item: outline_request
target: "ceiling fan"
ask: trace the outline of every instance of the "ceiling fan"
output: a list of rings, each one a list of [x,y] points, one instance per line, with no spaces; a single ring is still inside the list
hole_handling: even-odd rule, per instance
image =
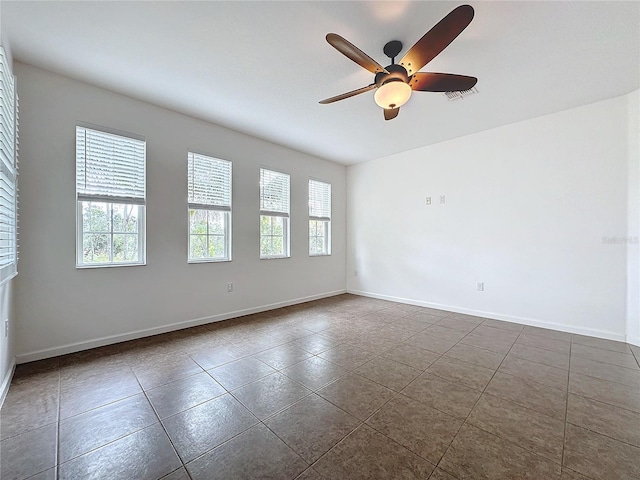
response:
[[[374,82],[368,86],[320,101],[321,104],[328,104],[376,89],[374,96],[376,104],[383,108],[385,120],[391,120],[398,115],[400,107],[408,101],[413,91],[444,92],[469,90],[476,84],[477,78],[463,75],[440,73],[419,72],[419,70],[439,54],[469,25],[474,15],[474,9],[469,5],[463,5],[454,9],[420,39],[404,56],[397,65],[394,58],[402,51],[402,43],[397,40],[390,41],[384,47],[383,51],[391,60],[391,65],[384,67],[341,36],[334,33],[327,34],[326,39],[329,44],[356,63],[375,74]]]

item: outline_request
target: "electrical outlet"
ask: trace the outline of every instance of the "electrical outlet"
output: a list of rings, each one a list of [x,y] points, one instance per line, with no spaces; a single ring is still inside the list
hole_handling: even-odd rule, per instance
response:
[[[476,287],[477,287],[477,291],[484,291],[484,283],[482,282],[477,282]]]
[[[426,205],[431,205],[431,197],[426,197],[425,202]]]
[[[233,283],[231,282],[230,281],[227,285],[227,292],[233,292]]]
[[[8,337],[9,329],[9,320],[7,319],[5,319],[4,326],[4,336],[7,337]]]
[[[443,204],[444,204],[446,199],[445,196],[446,195],[441,195],[440,198],[440,203]]]

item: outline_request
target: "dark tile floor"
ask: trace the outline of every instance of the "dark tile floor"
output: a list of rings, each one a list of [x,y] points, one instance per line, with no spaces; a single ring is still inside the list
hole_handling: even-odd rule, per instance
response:
[[[640,479],[640,349],[627,344],[349,295],[342,296],[19,366],[0,415],[1,479],[259,479],[492,479],[574,480],[579,479]]]

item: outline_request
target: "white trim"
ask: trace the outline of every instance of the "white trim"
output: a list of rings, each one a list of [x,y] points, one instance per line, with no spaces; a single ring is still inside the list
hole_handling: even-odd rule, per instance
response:
[[[290,218],[290,214],[288,213],[274,211],[264,210],[260,210],[260,216],[280,217],[285,218]]]
[[[16,272],[15,270],[12,274],[5,278],[0,281],[0,287],[7,283],[9,281],[16,277],[18,274],[17,270]]]
[[[232,261],[232,212],[230,208],[228,210],[218,209],[218,207],[213,208],[197,209],[191,208],[191,204],[189,204],[188,213],[188,223],[189,223],[187,235],[187,263],[209,263],[228,262]],[[191,257],[191,236],[205,236],[207,240],[207,249],[208,251],[209,237],[209,231],[208,212],[207,215],[207,234],[191,234],[191,211],[197,212],[197,210],[206,211],[221,211],[224,215],[224,236],[223,234],[224,244],[225,256],[220,258],[208,256],[198,257]]]
[[[230,258],[216,259],[212,257],[204,257],[200,259],[188,259],[187,264],[213,263],[230,262],[233,260]]]
[[[290,219],[288,214],[281,217],[277,215],[263,215],[261,210],[259,220],[259,236],[258,240],[259,248],[259,259],[264,260],[286,258],[291,258],[290,235]],[[283,224],[283,249],[284,251],[282,255],[263,255],[261,249],[263,236],[261,232],[262,217],[277,218],[283,218],[282,222]],[[280,237],[277,235],[265,235],[265,237]],[[271,220],[271,232],[273,232],[273,220]]]
[[[529,318],[505,315],[496,313],[470,309],[398,297],[367,292],[357,290],[347,289],[347,293],[385,300],[412,305],[471,315],[486,318],[556,330],[559,331],[623,342],[628,342],[627,338],[623,335],[611,331],[596,329],[585,327],[578,327],[552,322],[547,322]]]
[[[136,205],[138,208],[138,229],[137,233],[138,239],[138,249],[140,260],[128,262],[117,262],[113,261],[109,262],[95,263],[83,262],[83,238],[84,234],[83,225],[83,202],[87,202],[87,200],[77,200],[76,204],[76,269],[95,268],[130,266],[143,266],[147,264],[146,253],[146,205],[128,204],[123,205]],[[119,233],[133,234],[133,232],[114,232],[112,222],[110,221],[111,226],[109,232],[101,232],[110,235],[111,246],[113,246],[113,235]],[[112,210],[114,204],[121,204],[117,202],[106,202]]]
[[[109,268],[113,267],[116,268],[120,267],[141,266],[147,266],[146,262],[144,263],[92,263],[94,264],[89,263],[80,265],[76,265],[75,269],[79,270],[101,268]]]
[[[188,210],[207,210],[218,211],[231,212],[231,206],[221,206],[205,204],[194,203],[190,202],[188,205]]]
[[[14,357],[11,361],[10,367],[7,372],[4,378],[0,387],[0,408],[1,408],[7,395],[15,371],[16,363],[16,358]]]
[[[242,316],[266,311],[338,295],[346,293],[346,289],[342,289],[274,303],[216,315],[178,322],[163,326],[133,331],[128,333],[102,337],[87,341],[73,343],[61,346],[16,355],[15,362],[20,364],[53,357],[117,343],[174,331]]]
[[[331,245],[332,247],[331,238],[331,219],[325,220],[319,219],[316,217],[309,217],[308,245],[308,251],[310,257],[319,256],[327,256],[331,255]],[[324,223],[325,235],[321,236],[316,235],[314,236],[311,235],[310,224],[312,222],[320,222]],[[315,253],[311,251],[311,239],[322,239],[324,244],[323,251],[319,253]]]
[[[635,346],[640,347],[640,337],[634,337],[628,336],[626,342]]]
[[[139,197],[127,197],[104,195],[99,195],[83,194],[77,193],[77,201],[80,202],[108,203],[112,204],[129,205],[139,205],[143,206],[146,205],[146,199]]]

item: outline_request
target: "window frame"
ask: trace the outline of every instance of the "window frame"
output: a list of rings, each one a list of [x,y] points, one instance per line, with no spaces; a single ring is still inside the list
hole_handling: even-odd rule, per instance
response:
[[[83,122],[76,122],[76,156],[75,160],[76,176],[76,269],[124,267],[147,265],[146,247],[146,141],[144,137],[110,128]],[[138,141],[143,143],[143,170],[144,196],[140,198],[125,198],[113,195],[103,194],[88,194],[78,192],[77,180],[78,158],[77,141],[79,128],[121,137],[126,139]],[[134,261],[85,262],[83,253],[84,247],[84,234],[90,232],[84,232],[84,203],[97,203],[106,204],[108,209],[111,214],[109,220],[109,230],[106,234],[110,236],[110,257],[113,258],[113,236],[120,234],[126,235],[131,233],[114,231],[113,218],[113,209],[114,205],[134,206],[138,207],[137,225],[138,260]]]
[[[287,173],[268,167],[261,166],[259,172],[259,203],[259,256],[260,260],[270,260],[291,258],[290,237],[290,221],[291,199],[291,175]],[[288,177],[287,191],[288,197],[287,202],[288,212],[282,212],[267,210],[262,208],[263,202],[263,189],[262,182],[263,176],[262,171],[271,172]],[[263,237],[261,225],[263,217],[270,218],[271,231],[273,231],[273,218],[283,218],[283,255],[262,255],[262,241]],[[272,239],[276,236],[268,235]]]
[[[230,168],[229,181],[229,206],[197,203],[189,201],[189,193],[187,200],[188,223],[187,240],[187,264],[232,262],[232,232],[233,176],[233,162],[229,160],[219,158],[193,150],[188,150],[187,161],[187,170],[189,167],[189,155],[197,155],[215,161],[224,162],[228,163]],[[210,211],[220,212],[224,213],[224,242],[225,258],[210,257],[194,258],[191,257],[191,239],[192,235],[201,235],[206,237],[208,247],[209,237],[210,237],[208,215]],[[195,212],[200,211],[207,212],[207,233],[203,234],[191,234],[191,210]],[[190,176],[188,171],[187,178],[187,190],[189,190]]]
[[[83,213],[84,203],[97,203],[106,204],[111,213],[109,221],[110,225],[109,231],[100,233],[110,236],[110,255],[113,259],[113,235],[133,235],[133,233],[125,232],[116,232],[113,228],[113,205],[133,206],[138,207],[138,231],[137,235],[138,251],[144,262],[145,258],[144,252],[145,248],[145,235],[140,234],[141,231],[145,231],[146,219],[146,210],[144,205],[132,204],[130,203],[82,200],[77,200],[77,236],[76,243],[81,248],[77,248],[77,263],[76,268],[80,269],[89,268],[139,266],[147,264],[139,261],[133,262],[98,262],[88,263],[82,262],[83,255],[84,237],[84,233],[97,234],[93,231],[85,232],[83,222],[84,217]]]
[[[260,252],[260,260],[267,260],[290,258],[289,235],[289,218],[279,215],[263,215],[261,212],[260,217],[260,227],[261,227],[263,218],[267,218],[270,219],[270,229],[273,233],[274,223],[274,219],[283,219],[283,236],[271,234],[265,236],[271,239],[271,244],[273,244],[273,238],[282,238],[284,254],[282,255],[264,255]],[[260,228],[259,237],[260,235],[260,251],[262,246],[263,234]]]
[[[0,285],[3,285],[18,275],[18,183],[19,123],[19,100],[16,86],[17,80],[11,69],[4,47],[0,44],[0,56],[2,84],[1,89],[3,95],[0,99],[0,107],[3,112],[0,118],[7,121],[0,124],[1,137],[0,142],[0,182],[4,185],[0,187],[0,207],[1,215],[6,221],[0,223],[2,230],[0,237],[0,260],[6,256],[8,260],[0,265]]]
[[[308,186],[309,213],[308,232],[308,249],[310,257],[316,257],[331,256],[331,241],[332,233],[331,229],[332,197],[332,185],[330,182],[311,177],[309,177]],[[329,206],[328,216],[322,216],[312,215],[311,198],[311,182],[321,183],[328,186],[328,208]],[[319,237],[318,235],[312,236],[311,233],[311,222],[324,223],[325,236]],[[318,254],[311,251],[311,244],[312,238],[323,238],[324,250]]]

